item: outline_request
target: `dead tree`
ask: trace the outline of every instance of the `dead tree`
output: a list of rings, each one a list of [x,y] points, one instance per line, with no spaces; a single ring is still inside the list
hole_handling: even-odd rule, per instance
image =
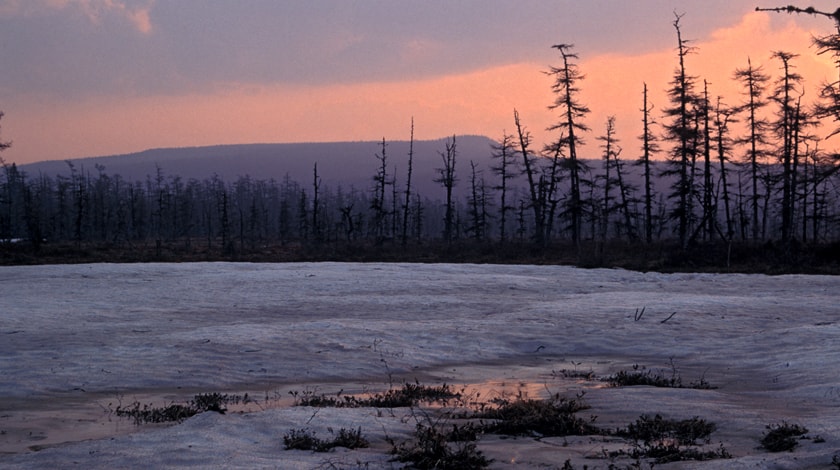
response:
[[[499,179],[499,183],[492,188],[500,193],[499,218],[499,236],[500,242],[505,243],[507,236],[506,228],[508,221],[507,214],[516,208],[508,202],[508,181],[514,177],[515,161],[514,136],[503,133],[502,139],[492,147],[493,151],[492,158],[499,162],[491,168],[493,172]]]
[[[647,243],[651,243],[653,238],[653,206],[654,196],[652,186],[652,170],[651,165],[652,157],[658,153],[660,149],[657,140],[658,140],[651,128],[655,123],[650,114],[653,109],[648,100],[648,88],[646,82],[643,87],[643,107],[641,110],[643,114],[643,132],[639,138],[642,142],[642,154],[636,162],[636,165],[642,166],[643,170],[644,184],[644,225],[645,239]]]
[[[406,246],[408,238],[408,231],[411,197],[411,189],[413,165],[414,145],[414,120],[412,116],[411,122],[411,126],[408,157],[408,164],[406,186],[404,196],[403,212],[401,241],[402,246]]]
[[[454,221],[455,214],[454,210],[453,189],[457,181],[455,173],[456,157],[456,139],[453,134],[452,140],[445,143],[445,152],[439,152],[443,162],[443,167],[437,169],[439,177],[434,181],[443,185],[446,195],[444,223],[444,239],[447,243],[451,243],[454,233]]]

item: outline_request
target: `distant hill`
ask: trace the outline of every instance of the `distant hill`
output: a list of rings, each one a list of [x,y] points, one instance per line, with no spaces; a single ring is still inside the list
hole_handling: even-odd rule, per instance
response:
[[[362,142],[254,144],[224,145],[201,147],[153,149],[131,154],[75,159],[71,160],[77,170],[95,174],[97,165],[102,165],[108,175],[119,175],[127,180],[140,181],[155,175],[159,166],[165,176],[179,176],[184,179],[207,179],[217,175],[224,180],[231,181],[246,175],[256,179],[280,181],[288,174],[291,179],[303,185],[310,185],[313,177],[313,165],[317,162],[319,175],[325,186],[364,189],[370,188],[379,163],[375,155],[381,152],[381,142]],[[414,141],[414,156],[412,186],[422,194],[433,195],[443,189],[433,180],[439,176],[435,169],[442,166],[440,152],[444,152],[446,139]],[[457,186],[463,191],[468,187],[470,162],[474,162],[487,173],[487,180],[491,180],[490,171],[493,140],[482,136],[456,136],[457,150],[456,173],[460,182]],[[386,147],[389,179],[396,165],[398,189],[405,186],[409,146],[408,141],[386,141]],[[30,175],[69,175],[70,169],[66,161],[47,161],[20,166]]]
[[[193,179],[204,180],[216,175],[229,182],[243,176],[261,180],[282,180],[287,176],[308,189],[312,186],[313,166],[316,161],[323,188],[369,190],[373,185],[373,177],[379,165],[376,155],[381,152],[381,141],[361,141],[357,142],[250,144],[224,145],[200,147],[153,149],[131,154],[74,159],[70,160],[77,170],[93,175],[97,173],[96,165],[103,165],[105,173],[133,181],[143,181],[156,175],[158,166],[166,177],[179,176],[185,180]],[[490,186],[498,185],[498,179],[489,169],[496,164],[491,157],[493,140],[483,136],[456,136],[457,149],[455,197],[463,200],[469,194],[470,160],[475,161],[478,171],[483,171],[486,183]],[[431,199],[443,199],[444,191],[440,184],[433,181],[440,176],[436,170],[442,166],[441,152],[445,151],[446,138],[435,140],[415,141],[412,183],[413,190]],[[396,165],[398,190],[404,190],[409,148],[409,141],[386,141],[388,172],[391,180]],[[34,163],[20,166],[28,175],[69,175],[70,171],[67,161],[58,160]],[[643,184],[640,167],[634,168],[630,161],[625,161],[626,182],[641,190]],[[602,173],[603,161],[584,160],[592,170],[590,177]],[[657,177],[653,183],[656,192],[667,192],[670,181]],[[524,194],[526,181],[520,177],[510,183]],[[654,174],[659,175],[665,168],[665,162],[654,162]]]

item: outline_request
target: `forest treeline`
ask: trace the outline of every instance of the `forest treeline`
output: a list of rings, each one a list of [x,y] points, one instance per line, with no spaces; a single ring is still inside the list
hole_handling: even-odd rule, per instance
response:
[[[220,177],[184,180],[160,167],[143,181],[126,180],[100,166],[79,169],[70,161],[65,175],[30,175],[4,162],[0,188],[0,244],[4,262],[28,262],[60,248],[90,260],[92,248],[107,253],[143,252],[148,260],[179,252],[185,260],[199,252],[208,257],[272,258],[286,252],[286,259],[349,259],[367,252],[373,260],[388,252],[394,259],[426,259],[417,254],[434,248],[450,254],[441,259],[528,261],[615,264],[618,258],[642,254],[647,259],[679,258],[728,266],[736,253],[752,250],[757,257],[811,255],[799,262],[836,263],[840,236],[840,154],[825,149],[823,135],[838,133],[819,126],[840,119],[840,85],[836,82],[816,85],[818,101],[805,103],[807,85],[796,71],[797,55],[779,50],[771,54],[775,66],[746,63],[731,75],[743,91],[738,97],[715,96],[711,85],[690,69],[690,56],[698,53],[682,35],[679,15],[673,23],[676,34],[675,72],[666,87],[669,105],[655,115],[648,99],[648,83],[639,85],[639,142],[628,145],[615,139],[617,122],[611,116],[594,129],[579,93],[584,77],[572,44],[554,45],[560,61],[547,71],[553,81],[557,122],[549,129],[557,138],[538,149],[522,116],[513,110],[513,133],[501,135],[488,150],[494,163],[487,168],[459,160],[457,135],[446,140],[440,148],[436,195],[415,191],[413,144],[407,155],[391,155],[384,138],[372,158],[369,188],[323,186],[316,161],[309,181],[277,180],[246,176],[230,181]],[[840,59],[840,29],[838,33],[814,40],[818,51]],[[455,186],[467,195],[458,199]]]

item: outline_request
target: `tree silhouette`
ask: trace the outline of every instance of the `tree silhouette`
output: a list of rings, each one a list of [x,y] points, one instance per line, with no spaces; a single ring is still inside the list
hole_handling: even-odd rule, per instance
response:
[[[691,197],[693,190],[693,162],[696,157],[696,141],[699,136],[694,121],[696,117],[692,105],[697,101],[694,91],[695,78],[687,75],[685,59],[694,50],[682,36],[680,22],[682,15],[675,14],[676,18],[673,23],[677,36],[678,65],[668,91],[671,107],[665,109],[665,115],[673,120],[664,127],[666,138],[674,142],[669,160],[670,168],[664,175],[677,176],[670,197],[678,201],[670,213],[671,218],[678,221],[678,239],[681,246],[685,247],[688,240],[688,232],[691,219]]]
[[[445,144],[445,152],[439,152],[443,162],[443,166],[437,169],[439,177],[434,181],[443,185],[446,195],[444,222],[444,239],[447,243],[451,243],[454,235],[455,209],[453,197],[453,189],[457,180],[455,173],[456,157],[456,137],[453,135],[451,142],[447,140]]]
[[[778,106],[775,122],[773,124],[780,146],[778,153],[782,166],[782,173],[781,177],[782,187],[781,216],[782,214],[781,237],[782,241],[788,241],[792,237],[793,217],[794,161],[797,144],[797,132],[799,125],[800,110],[798,104],[799,100],[794,97],[802,80],[802,76],[794,72],[792,60],[799,55],[777,50],[772,56],[782,62],[782,76],[777,79],[771,98]]]
[[[736,143],[747,146],[744,163],[748,165],[752,190],[750,200],[752,237],[754,241],[759,239],[760,227],[764,224],[759,224],[759,202],[761,198],[758,187],[760,181],[768,181],[761,176],[762,168],[766,155],[765,146],[768,144],[766,134],[770,124],[761,112],[768,102],[764,96],[770,77],[762,71],[762,67],[754,67],[750,59],[745,69],[736,69],[734,77],[744,85],[746,100],[738,110],[746,115],[747,134]]]
[[[648,90],[647,83],[643,84],[643,106],[641,110],[643,114],[643,128],[642,133],[639,138],[642,142],[642,154],[636,162],[636,165],[642,166],[643,170],[644,186],[644,209],[645,213],[644,224],[645,239],[647,243],[651,243],[653,238],[653,211],[652,211],[654,196],[652,186],[652,170],[651,165],[652,157],[660,151],[657,138],[652,130],[652,126],[655,122],[652,118],[650,114],[653,108],[648,99]]]
[[[499,178],[499,184],[493,187],[500,194],[499,217],[499,238],[502,243],[506,242],[507,236],[506,229],[508,221],[507,214],[516,208],[509,203],[508,194],[509,181],[515,176],[515,151],[514,136],[504,133],[502,139],[492,146],[493,151],[492,158],[497,160],[497,164],[491,167],[492,172]]]
[[[402,226],[401,240],[402,246],[406,246],[408,238],[408,230],[412,190],[411,186],[412,182],[413,163],[414,151],[414,119],[412,116],[411,121],[410,138],[409,145],[407,174],[406,185],[404,195]]]
[[[545,243],[545,218],[546,210],[544,202],[540,195],[539,184],[537,172],[537,157],[532,152],[530,148],[532,140],[532,136],[522,124],[520,118],[518,111],[514,108],[514,118],[519,145],[519,152],[522,156],[523,170],[527,178],[528,188],[530,198],[529,205],[533,211],[534,225],[534,241],[536,245],[541,246]],[[524,218],[520,216],[520,233],[524,233]]]
[[[591,110],[578,101],[578,82],[584,78],[574,61],[578,59],[577,55],[570,50],[575,46],[568,44],[560,44],[551,46],[560,52],[562,63],[561,67],[551,67],[547,73],[555,79],[551,89],[555,95],[555,101],[548,109],[559,110],[562,117],[558,123],[548,128],[549,131],[560,131],[560,136],[545,148],[547,152],[557,158],[558,155],[565,155],[565,168],[569,175],[569,194],[566,211],[570,219],[569,227],[571,231],[573,243],[579,246],[581,235],[582,207],[581,194],[581,174],[587,170],[585,163],[578,158],[578,147],[585,144],[579,134],[590,130],[582,121]]]

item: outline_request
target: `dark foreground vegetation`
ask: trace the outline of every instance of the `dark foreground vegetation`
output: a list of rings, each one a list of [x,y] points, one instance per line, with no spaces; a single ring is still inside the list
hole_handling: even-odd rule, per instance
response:
[[[319,408],[374,408],[378,417],[386,416],[415,424],[415,432],[408,437],[398,438],[385,433],[384,440],[393,461],[405,463],[416,469],[485,469],[494,462],[480,449],[492,446],[495,439],[529,439],[550,443],[551,438],[563,438],[562,444],[555,444],[560,459],[569,443],[566,439],[588,438],[585,460],[593,462],[592,468],[641,469],[679,461],[703,461],[735,458],[722,442],[714,442],[712,437],[719,428],[716,423],[690,413],[691,405],[687,404],[684,416],[664,416],[660,414],[643,414],[625,426],[601,426],[582,392],[570,397],[555,393],[539,398],[530,397],[521,391],[485,399],[479,393],[466,388],[456,389],[446,384],[429,386],[416,381],[394,384],[389,376],[389,388],[382,392],[346,395],[342,390],[334,394],[324,394],[310,389],[288,392],[294,399],[293,406],[314,408],[313,418]],[[208,412],[226,413],[228,405],[257,402],[248,396],[208,393],[197,395],[186,404],[171,403],[161,407],[137,402],[108,409],[118,417],[130,419],[138,425],[183,421],[196,414]],[[355,449],[382,446],[381,438],[369,437],[364,426],[350,428],[329,426],[324,437],[320,437],[308,421],[305,425],[288,430],[282,437],[282,448],[287,451],[332,452],[338,448]],[[759,452],[794,452],[801,443],[825,444],[826,440],[819,436],[809,436],[806,428],[797,423],[768,424],[762,436],[758,428],[752,431]],[[682,380],[671,362],[672,374],[669,380],[643,366],[600,378],[590,371],[585,380],[595,382],[608,382],[614,387],[650,386],[667,388],[682,387]],[[576,372],[564,371],[563,378],[576,381],[583,377]],[[717,388],[702,381],[691,388],[708,391]],[[568,470],[578,469],[567,459],[561,468]],[[838,467],[840,457],[834,455],[831,466]],[[270,398],[266,395],[265,407],[271,407]],[[405,414],[396,414],[395,409],[407,410]]]
[[[319,245],[296,243],[269,245],[228,252],[182,241],[170,244],[140,243],[128,245],[106,244],[43,243],[37,249],[27,243],[0,244],[0,265],[68,264],[110,262],[128,263],[143,262],[196,262],[219,261],[252,262],[385,262],[567,265],[589,268],[620,268],[641,271],[676,272],[729,272],[775,274],[795,273],[806,274],[840,274],[840,243],[784,246],[769,242],[761,245],[739,244],[729,245],[710,243],[682,248],[666,243],[644,245],[616,242],[604,245],[591,242],[583,243],[580,248],[561,242],[538,248],[529,243],[480,243],[465,241],[452,243],[430,242],[405,248],[391,244],[339,243]]]

